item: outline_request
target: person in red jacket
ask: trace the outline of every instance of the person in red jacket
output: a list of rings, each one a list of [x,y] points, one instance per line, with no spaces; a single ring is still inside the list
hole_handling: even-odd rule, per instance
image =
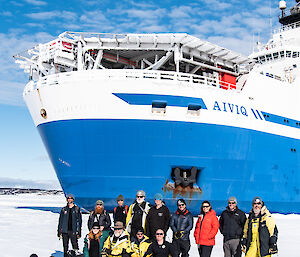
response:
[[[219,227],[219,222],[215,212],[212,208],[210,202],[208,201],[203,201],[201,208],[200,214],[196,224],[196,229],[195,227],[194,235],[196,242],[198,246],[198,250],[200,257],[210,257],[211,255],[212,249],[215,244],[215,237],[218,231]]]

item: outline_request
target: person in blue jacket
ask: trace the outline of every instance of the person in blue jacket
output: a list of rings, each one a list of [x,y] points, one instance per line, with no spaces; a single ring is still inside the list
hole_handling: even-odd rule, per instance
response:
[[[185,257],[189,256],[188,251],[189,253],[190,247],[190,241],[189,239],[190,233],[193,227],[193,215],[188,211],[186,207],[186,203],[184,199],[179,199],[177,202],[178,209],[177,210],[171,217],[170,226],[173,232],[173,242],[177,249],[179,255],[181,253],[181,257]]]

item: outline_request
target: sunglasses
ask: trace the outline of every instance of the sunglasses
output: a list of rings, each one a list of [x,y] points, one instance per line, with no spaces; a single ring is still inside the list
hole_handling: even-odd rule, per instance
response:
[[[102,206],[102,204],[97,204],[97,206]]]
[[[185,204],[178,204],[178,206],[185,206]]]
[[[101,228],[95,227],[91,229],[95,230],[99,230]]]
[[[118,200],[118,202],[123,201],[125,200]]]
[[[202,206],[202,208],[209,208],[211,206],[208,205],[204,205],[206,206]]]
[[[234,202],[228,202],[228,204],[237,204]]]
[[[68,197],[67,199],[74,199],[72,197]]]
[[[135,235],[139,236],[143,236],[145,234],[143,233],[138,233]]]
[[[135,196],[138,198],[144,198],[144,196]]]
[[[257,203],[252,204],[254,205],[261,205],[263,203],[259,202]]]
[[[162,233],[156,233],[156,235],[165,235]]]

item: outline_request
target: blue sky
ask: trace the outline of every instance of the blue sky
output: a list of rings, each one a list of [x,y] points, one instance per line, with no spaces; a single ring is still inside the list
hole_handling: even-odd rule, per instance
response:
[[[0,175],[0,187],[9,186],[39,187],[48,188],[58,187],[56,176],[48,157],[22,98],[22,91],[29,78],[15,63],[12,56],[37,44],[52,40],[59,34],[65,31],[78,31],[124,33],[183,32],[190,34],[247,55],[251,52],[253,45],[253,38],[262,42],[267,42],[272,28],[278,27],[277,17],[280,13],[278,6],[279,1],[269,0],[262,1],[258,0],[209,0],[187,1],[168,0],[162,1],[136,1],[130,0],[124,1],[112,0],[71,0],[60,1],[54,0],[49,1],[39,0],[18,0],[14,1],[0,0],[0,43]],[[295,0],[287,0],[288,8],[295,4]]]

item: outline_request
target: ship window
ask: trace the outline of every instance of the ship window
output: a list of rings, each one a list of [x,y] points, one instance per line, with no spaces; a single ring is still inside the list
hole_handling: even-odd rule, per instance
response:
[[[153,101],[152,104],[152,113],[158,113],[162,114],[166,113],[166,110],[167,102],[163,101]]]
[[[261,56],[260,59],[262,62],[265,62],[265,56]]]
[[[291,57],[291,51],[286,51],[286,57]]]
[[[278,59],[279,55],[278,51],[277,53],[276,51],[274,54],[273,52],[273,57],[274,59]]]
[[[299,52],[293,52],[292,57],[295,58],[299,57]]]
[[[280,53],[280,57],[283,58],[285,56],[284,51],[281,51]]]
[[[266,57],[267,62],[268,61],[272,60],[272,58],[271,54],[267,54]]]

